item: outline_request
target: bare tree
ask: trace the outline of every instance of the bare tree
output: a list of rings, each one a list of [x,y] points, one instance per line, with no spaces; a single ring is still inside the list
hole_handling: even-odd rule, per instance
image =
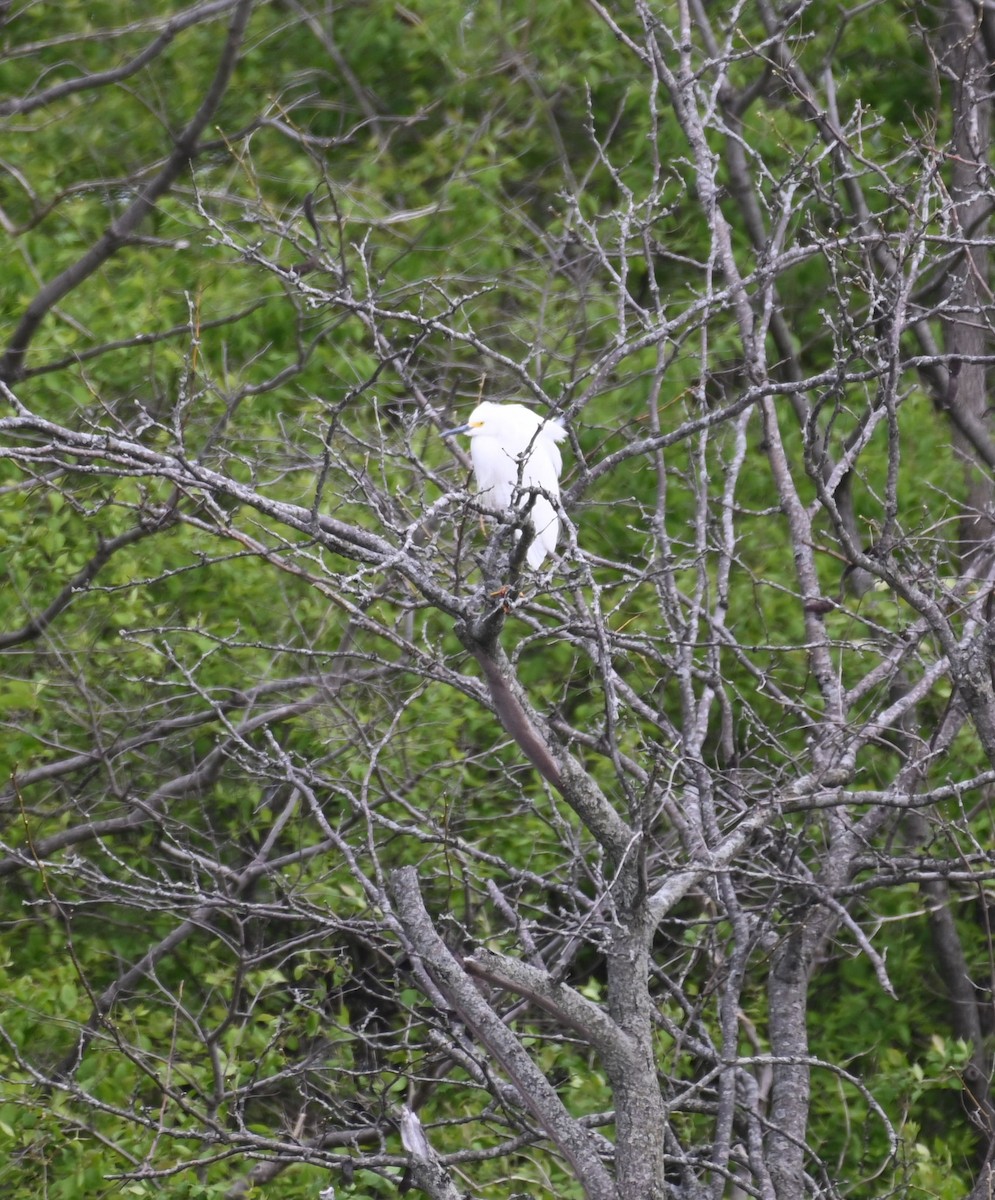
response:
[[[609,111],[590,88],[576,128],[548,102],[559,192],[555,210],[503,193],[519,241],[500,274],[484,278],[469,234],[436,249],[442,270],[414,269],[492,131],[489,109],[430,207],[380,212],[333,160],[359,138],[382,155],[433,112],[392,113],[340,41],[336,6],[230,0],[102,30],[97,45],[126,44],[123,58],[49,81],[46,54],[88,51],[84,32],[22,48],[38,82],[0,107],[11,120],[51,111],[81,92],[150,87],[180,38],[206,32],[214,66],[190,111],[157,111],[170,142],[131,172],[102,233],[39,285],[13,317],[0,366],[2,494],[28,563],[53,556],[52,579],[11,565],[3,649],[12,753],[0,873],[22,888],[26,924],[56,934],[77,991],[52,1029],[14,991],[1,1027],[3,1095],[101,1147],[114,1179],[153,1184],[192,1171],[240,1196],[294,1167],[348,1195],[362,1172],[440,1197],[520,1194],[788,1198],[916,1190],[915,1136],[879,1085],[863,1030],[834,1058],[811,1020],[829,1007],[821,982],[856,959],[885,1015],[900,1001],[889,921],[930,932],[946,1057],[970,1120],[972,1197],[990,1194],[994,1148],[988,927],[995,713],[990,419],[990,13],[952,1],[906,29],[943,116],[902,141],[836,75],[836,55],[881,3],[843,12],[832,44],[811,35],[821,9],[748,0],[721,14],[689,0],[619,14],[593,0],[589,22],[626,85]],[[436,432],[481,391],[562,416],[571,433],[560,552],[550,571],[522,569],[522,511],[483,518],[461,457]],[[176,255],[178,241],[146,230],[168,197],[206,261],[242,273],[231,310],[208,315],[191,293],[188,320],[149,332],[128,321],[66,356],[46,330],[85,325],[86,281],[139,247]],[[316,97],[279,78],[254,115],[219,116],[278,28],[308,47]],[[47,201],[28,164],[3,166],[34,210],[10,235],[54,230],[74,187]],[[494,67],[540,102],[550,97],[523,40],[493,45]],[[273,162],[312,181],[297,204],[277,204]],[[115,383],[121,352],[147,363],[148,392]],[[47,543],[61,512],[74,544]],[[829,1091],[843,1132],[820,1125]],[[156,354],[177,355],[164,383]]]

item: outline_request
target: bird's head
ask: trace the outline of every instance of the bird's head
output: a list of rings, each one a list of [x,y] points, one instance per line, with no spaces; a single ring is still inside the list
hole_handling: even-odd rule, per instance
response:
[[[463,433],[472,438],[491,438],[512,454],[520,454],[533,444],[537,436],[551,438],[554,442],[562,439],[566,434],[560,422],[546,421],[524,405],[515,403],[503,404],[484,400],[475,407],[464,425],[444,432],[443,437]]]

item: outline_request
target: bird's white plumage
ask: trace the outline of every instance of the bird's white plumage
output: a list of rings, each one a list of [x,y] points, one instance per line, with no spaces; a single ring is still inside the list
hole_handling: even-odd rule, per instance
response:
[[[521,508],[531,504],[529,515],[535,534],[526,555],[529,566],[537,570],[546,557],[555,551],[559,530],[559,521],[555,507],[548,497],[558,499],[562,458],[557,443],[565,437],[566,431],[560,422],[543,419],[522,404],[502,404],[486,401],[477,405],[463,429],[471,439],[471,453],[477,493],[482,504],[494,512],[505,512],[514,505]]]

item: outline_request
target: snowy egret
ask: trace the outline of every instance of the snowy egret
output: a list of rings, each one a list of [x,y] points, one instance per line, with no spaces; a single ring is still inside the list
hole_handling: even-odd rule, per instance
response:
[[[465,425],[444,432],[442,436],[464,433],[472,439],[470,447],[477,492],[482,504],[493,512],[505,512],[514,505],[529,509],[528,515],[534,530],[534,537],[526,552],[530,568],[538,569],[546,557],[555,551],[560,522],[553,502],[559,498],[559,477],[562,467],[561,453],[556,443],[567,435],[560,421],[545,420],[520,403],[502,404],[486,401],[477,405]]]

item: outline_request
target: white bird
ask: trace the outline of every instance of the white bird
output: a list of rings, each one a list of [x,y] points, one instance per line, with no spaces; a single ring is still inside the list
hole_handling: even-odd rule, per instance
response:
[[[526,509],[535,533],[526,555],[529,566],[537,570],[546,557],[555,551],[559,530],[559,520],[552,500],[558,500],[562,458],[557,443],[566,436],[566,430],[558,420],[545,420],[520,403],[502,404],[484,401],[474,409],[465,425],[444,432],[442,436],[465,433],[472,439],[470,447],[477,493],[483,506],[494,512],[506,512],[514,506]]]

